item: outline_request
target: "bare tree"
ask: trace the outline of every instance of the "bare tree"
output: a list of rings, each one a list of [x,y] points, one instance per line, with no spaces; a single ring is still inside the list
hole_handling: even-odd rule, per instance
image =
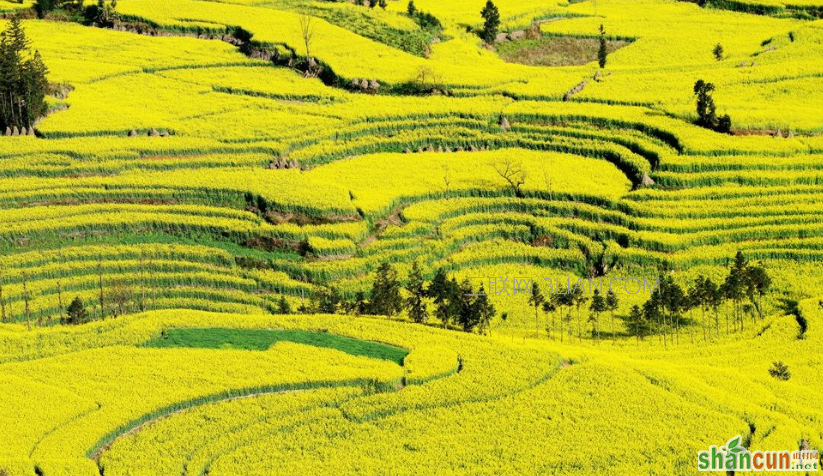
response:
[[[27,287],[27,272],[22,272],[23,295],[25,306],[25,312],[26,318],[27,330],[31,330],[30,315],[30,308],[29,295]]]
[[[307,59],[311,57],[310,51],[310,47],[315,31],[314,19],[311,15],[306,12],[302,12],[299,17],[301,32],[305,47]]]
[[[443,179],[445,186],[446,198],[449,199],[450,197],[450,187],[452,180],[450,168],[448,164],[443,164],[442,169],[443,167]]]
[[[99,296],[100,312],[100,318],[104,320],[105,318],[104,295],[103,278],[102,263],[98,262],[97,270],[98,272]]]
[[[3,295],[4,276],[1,268],[0,270],[0,312],[1,312],[0,316],[1,318],[0,322],[6,322],[6,310],[5,299]]]
[[[522,166],[522,161],[514,162],[511,158],[507,158],[499,163],[493,163],[492,166],[497,174],[507,182],[512,188],[516,197],[522,198],[523,196],[521,188],[527,178],[527,173]]]
[[[125,280],[118,278],[111,285],[109,294],[114,304],[115,317],[125,314],[126,305],[130,302],[133,296],[133,293],[131,288]]]
[[[549,199],[553,201],[553,179],[549,171],[544,168],[543,171],[543,176],[546,187],[549,194]]]
[[[64,323],[65,321],[63,304],[62,303],[62,294],[61,281],[59,280],[58,279],[56,283],[57,287],[58,301],[59,313],[59,317],[60,323]]]

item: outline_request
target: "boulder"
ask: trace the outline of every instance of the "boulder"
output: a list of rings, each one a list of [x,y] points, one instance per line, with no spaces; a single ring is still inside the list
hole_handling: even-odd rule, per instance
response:
[[[511,127],[509,122],[507,118],[503,117],[501,120],[500,124],[501,128],[504,132],[506,132],[510,131]]]
[[[641,185],[644,187],[650,187],[656,184],[646,172],[644,172],[641,179]]]

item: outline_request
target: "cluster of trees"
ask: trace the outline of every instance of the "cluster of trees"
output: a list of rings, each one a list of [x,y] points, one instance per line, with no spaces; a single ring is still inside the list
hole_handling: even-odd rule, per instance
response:
[[[599,289],[595,288],[590,298],[584,289],[578,286],[567,289],[562,287],[552,294],[543,294],[538,283],[532,283],[528,303],[534,308],[535,324],[535,336],[539,338],[539,311],[543,312],[547,318],[545,330],[549,338],[553,337],[553,333],[558,331],[562,343],[565,335],[571,336],[574,332],[573,322],[576,321],[577,335],[582,341],[583,331],[583,316],[581,312],[585,310],[585,304],[590,301],[588,309],[589,313],[586,322],[591,325],[590,334],[599,341],[601,334],[600,319],[604,312],[610,312],[610,326],[613,342],[616,338],[614,323],[615,312],[618,308],[619,302],[617,294],[609,291],[603,292]]]
[[[335,287],[321,288],[310,296],[308,303],[303,302],[296,312],[303,313],[341,313],[357,315],[383,315],[391,317],[406,311],[410,320],[419,323],[425,323],[430,319],[429,304],[434,305],[433,316],[445,327],[456,327],[466,332],[487,332],[496,311],[483,290],[471,285],[467,279],[459,284],[453,276],[450,280],[443,269],[438,270],[431,282],[426,282],[417,263],[413,263],[405,287],[401,285],[396,270],[388,263],[383,262],[377,269],[371,291],[368,297],[362,292],[358,292],[353,299],[345,299]],[[286,314],[293,312],[285,298],[281,298],[278,305],[278,312]],[[405,289],[406,298],[400,290]]]
[[[771,280],[763,265],[751,265],[740,251],[735,257],[724,282],[719,285],[706,276],[700,275],[686,291],[669,276],[660,279],[660,286],[642,306],[633,306],[627,320],[628,331],[641,340],[653,330],[658,331],[665,346],[671,338],[669,334],[674,334],[673,338],[679,341],[680,328],[687,312],[691,318],[694,311],[699,310],[704,341],[710,336],[713,326],[716,336],[720,335],[720,308],[725,303],[731,303],[731,310],[725,314],[726,333],[731,332],[731,327],[742,330],[745,326],[745,316],[750,315],[753,321],[756,315],[763,319],[762,298],[771,286]],[[692,331],[689,337],[694,338]],[[712,321],[707,320],[707,314]]]
[[[30,43],[26,37],[20,18],[16,16],[11,19],[6,29],[0,35],[0,127],[9,134],[12,128],[18,130],[31,128],[36,120],[47,113],[48,108],[45,98],[49,88],[47,77],[48,71],[38,51],[31,53]]]
[[[696,81],[694,88],[694,93],[697,97],[696,104],[698,119],[697,124],[702,127],[710,129],[723,133],[731,133],[732,121],[728,114],[718,117],[716,113],[716,107],[712,94],[715,89],[715,84],[701,80]]]
[[[407,15],[416,21],[422,30],[438,31],[442,29],[442,25],[438,19],[432,14],[417,9],[413,0],[410,0],[407,6]]]
[[[35,11],[40,18],[51,17],[65,18],[69,20],[89,24],[94,24],[101,27],[111,27],[119,18],[117,11],[117,0],[111,0],[110,4],[102,0],[98,0],[95,5],[84,5],[84,0],[36,0],[34,6]]]

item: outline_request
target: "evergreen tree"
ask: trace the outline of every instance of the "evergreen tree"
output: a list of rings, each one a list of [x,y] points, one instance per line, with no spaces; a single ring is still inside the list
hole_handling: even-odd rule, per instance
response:
[[[485,334],[486,330],[490,330],[491,321],[496,314],[496,310],[489,300],[484,290],[481,288],[479,292],[475,293],[479,295],[476,296],[474,302],[475,314],[477,315],[478,321],[477,329],[481,334]]]
[[[66,324],[81,324],[87,321],[88,317],[88,313],[82,300],[78,296],[72,301],[67,309],[67,313]]]
[[[48,83],[46,78],[48,71],[39,52],[31,53],[20,18],[16,16],[11,19],[6,30],[0,33],[0,128],[4,129],[16,127],[20,129],[31,127],[36,120],[47,112],[45,97],[48,91]]]
[[[590,310],[590,316],[589,320],[592,324],[592,337],[597,337],[598,343],[600,338],[599,325],[599,318],[601,313],[607,310],[605,299],[598,289],[595,289],[591,299]]]
[[[749,267],[747,272],[748,278],[748,286],[747,293],[752,303],[757,308],[758,314],[761,319],[763,318],[762,297],[768,290],[771,285],[771,279],[762,264],[757,264],[759,265]],[[757,299],[755,302],[755,296]]]
[[[291,306],[285,298],[285,297],[281,295],[280,299],[278,300],[277,311],[280,314],[291,314],[292,312]]]
[[[472,294],[477,294],[467,278],[460,285],[456,300],[459,304],[457,307],[457,313],[456,315],[458,324],[460,325],[464,332],[470,332],[480,324],[480,319],[479,310],[475,304],[475,300]]]
[[[723,58],[724,54],[724,50],[723,46],[719,43],[713,48],[712,52],[714,56],[717,61],[721,61]]]
[[[410,0],[407,7],[407,13],[410,17],[414,17],[416,15],[417,11],[416,7],[413,0]]]
[[[628,319],[627,327],[630,334],[635,335],[638,343],[644,337],[645,329],[646,329],[644,312],[636,304],[631,308]]]
[[[377,315],[393,316],[401,311],[403,302],[400,292],[400,285],[398,281],[396,270],[387,262],[382,262],[378,268],[373,285],[369,307],[370,314]]]
[[[498,31],[500,23],[500,14],[498,9],[491,0],[487,0],[487,1],[484,7],[481,11],[481,15],[484,20],[484,26],[481,35],[482,39],[487,43],[491,44],[495,41]]]
[[[698,125],[708,128],[713,128],[717,125],[716,108],[714,101],[712,97],[712,93],[715,89],[714,84],[705,82],[701,79],[696,82],[694,86],[694,92],[697,97],[696,107],[698,116]]]
[[[599,29],[600,33],[599,43],[598,58],[598,62],[601,69],[606,66],[607,58],[607,44],[604,26],[601,24]]]
[[[537,282],[532,283],[531,293],[528,300],[529,304],[534,307],[535,325],[535,329],[536,333],[535,337],[539,337],[539,328],[538,311],[545,301],[545,297],[542,293]]]
[[[427,295],[432,298],[435,306],[435,316],[442,322],[444,329],[452,319],[455,298],[457,291],[455,290],[454,281],[449,281],[446,273],[441,267],[436,273],[428,288]]]
[[[427,307],[424,299],[426,294],[423,277],[417,261],[413,262],[406,289],[409,295],[406,301],[406,305],[408,312],[409,318],[416,323],[422,323],[426,321],[428,316]]]
[[[610,313],[610,325],[612,336],[613,343],[617,342],[616,341],[616,330],[614,326],[614,318],[615,312],[618,308],[619,304],[618,298],[616,294],[610,290],[606,293],[605,304],[606,308]]]

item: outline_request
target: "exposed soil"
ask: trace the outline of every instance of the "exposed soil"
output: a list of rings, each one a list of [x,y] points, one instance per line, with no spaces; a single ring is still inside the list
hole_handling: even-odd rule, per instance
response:
[[[498,53],[503,60],[507,62],[535,66],[564,66],[583,65],[597,60],[599,45],[599,38],[581,38],[566,36],[550,36],[546,35],[536,39],[526,39],[499,43],[496,45]],[[607,52],[611,53],[632,43],[624,40],[607,40]]]

